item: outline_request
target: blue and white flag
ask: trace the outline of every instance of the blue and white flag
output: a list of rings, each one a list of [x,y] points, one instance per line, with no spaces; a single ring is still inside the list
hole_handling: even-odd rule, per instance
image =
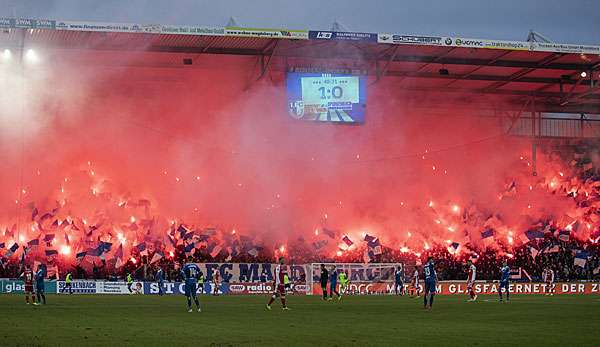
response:
[[[531,241],[537,239],[544,239],[544,232],[536,230],[530,230],[525,233],[526,237]]]
[[[588,258],[588,254],[587,251],[581,250],[577,252],[574,259],[574,265],[584,268],[586,264]]]

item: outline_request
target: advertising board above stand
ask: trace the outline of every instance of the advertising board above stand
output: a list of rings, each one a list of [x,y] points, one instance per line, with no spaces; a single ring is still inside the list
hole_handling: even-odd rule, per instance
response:
[[[501,40],[479,39],[447,36],[394,34],[386,33],[341,32],[318,30],[301,30],[258,28],[176,25],[97,22],[77,21],[70,21],[43,19],[11,18],[0,18],[0,29],[33,29],[99,32],[136,33],[211,36],[249,37],[272,39],[317,40],[326,40],[364,42],[384,44],[458,47],[480,49],[494,49],[545,52],[584,54],[600,54],[600,45],[590,45],[536,42]]]

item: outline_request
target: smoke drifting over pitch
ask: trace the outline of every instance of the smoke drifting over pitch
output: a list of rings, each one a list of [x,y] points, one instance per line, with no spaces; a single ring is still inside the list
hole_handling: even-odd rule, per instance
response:
[[[533,179],[527,158],[530,147],[529,141],[503,136],[504,129],[498,118],[480,117],[462,107],[436,109],[439,99],[425,95],[416,101],[394,90],[395,81],[387,78],[369,87],[366,123],[362,126],[345,126],[297,121],[286,115],[285,72],[273,71],[261,81],[249,83],[254,59],[225,56],[195,56],[193,66],[175,64],[182,56],[161,53],[57,52],[44,56],[36,66],[0,65],[0,132],[0,227],[17,223],[26,241],[38,234],[29,230],[30,214],[26,207],[31,201],[42,211],[68,201],[71,215],[93,218],[97,209],[107,209],[105,196],[124,201],[142,199],[151,200],[151,216],[202,227],[236,230],[270,246],[287,245],[301,236],[309,243],[323,236],[315,234],[315,229],[330,228],[359,242],[364,233],[377,236],[389,246],[421,251],[434,244],[451,242],[480,244],[484,227],[494,227],[497,239],[512,237],[515,241],[541,217],[565,224],[564,215],[576,209],[575,203],[548,190],[550,180],[562,180],[560,163],[539,163],[540,176]],[[131,217],[111,207],[107,215],[115,227]],[[326,247],[329,256],[337,250],[337,239]],[[514,181],[518,195],[503,194]],[[465,213],[475,217],[465,223]]]

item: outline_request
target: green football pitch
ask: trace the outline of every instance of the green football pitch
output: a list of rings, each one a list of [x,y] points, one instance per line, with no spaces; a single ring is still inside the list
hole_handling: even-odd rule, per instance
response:
[[[290,311],[282,311],[279,303],[274,304],[272,312],[265,309],[266,296],[241,296],[201,297],[203,312],[187,313],[184,296],[103,296],[81,295],[66,296],[48,295],[48,303],[44,306],[25,305],[22,295],[0,295],[0,346],[7,346],[204,346],[370,346],[507,346],[600,346],[600,296],[514,296],[510,303],[499,303],[496,296],[480,296],[476,303],[468,303],[465,296],[437,296],[432,311],[423,310],[421,299],[405,297],[381,296],[344,297],[341,302],[323,302],[316,296],[288,296]]]

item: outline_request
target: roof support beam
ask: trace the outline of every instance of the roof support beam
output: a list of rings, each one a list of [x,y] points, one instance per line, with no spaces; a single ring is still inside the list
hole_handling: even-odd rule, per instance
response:
[[[547,65],[563,56],[563,54],[559,53],[555,53],[548,56],[544,59],[542,61],[538,62],[536,67],[532,67],[523,69],[509,76],[508,80],[500,82],[495,83],[490,86],[485,88],[486,91],[490,91],[495,90],[513,81],[518,79],[535,70],[542,67],[547,66]]]

